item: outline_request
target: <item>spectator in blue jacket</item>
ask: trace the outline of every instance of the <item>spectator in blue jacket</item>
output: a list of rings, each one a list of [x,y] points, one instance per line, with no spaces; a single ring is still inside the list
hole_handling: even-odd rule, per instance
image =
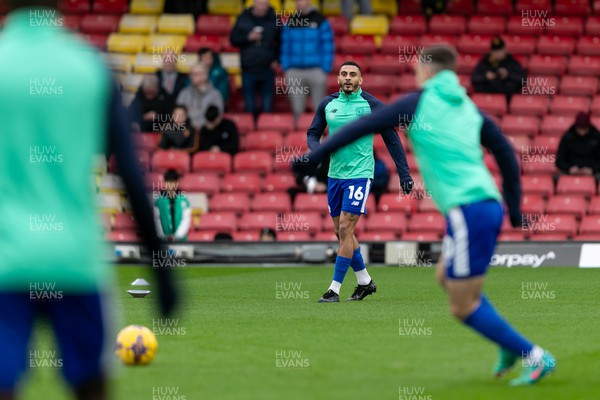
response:
[[[327,87],[327,74],[331,71],[334,57],[334,36],[330,25],[326,18],[307,0],[296,0],[296,12],[282,22],[283,27],[281,39],[280,62],[285,74],[285,83],[289,88],[286,92],[290,98],[293,113],[296,119],[306,110],[306,94],[310,93],[313,105],[316,108],[325,96]]]

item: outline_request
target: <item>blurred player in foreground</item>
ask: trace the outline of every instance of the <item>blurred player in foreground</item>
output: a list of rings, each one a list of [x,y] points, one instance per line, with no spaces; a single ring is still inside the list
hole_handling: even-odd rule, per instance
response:
[[[389,126],[384,129],[371,131],[371,134],[332,154],[329,167],[327,192],[329,212],[333,220],[335,233],[339,240],[339,248],[332,282],[328,290],[318,302],[339,302],[339,292],[348,268],[352,267],[356,275],[358,284],[354,292],[348,300],[361,300],[376,291],[376,286],[366,269],[354,231],[361,214],[366,214],[366,204],[374,174],[373,133],[380,132],[388,150],[392,156],[396,165],[404,193],[409,194],[413,185],[403,147],[393,126]],[[360,65],[349,60],[341,65],[338,76],[339,92],[327,96],[319,105],[311,125],[307,132],[307,139],[309,150],[314,151],[319,148],[319,141],[327,126],[329,126],[329,135],[334,136],[346,125],[383,106],[382,102],[361,89],[362,78]]]
[[[3,193],[0,203],[0,286],[0,400],[17,399],[17,386],[34,360],[28,350],[34,324],[38,317],[45,317],[52,326],[62,363],[62,374],[78,400],[104,400],[110,398],[107,386],[106,344],[112,343],[107,331],[108,311],[105,306],[106,296],[115,283],[113,271],[104,261],[108,253],[102,244],[98,213],[95,204],[95,194],[90,187],[94,155],[104,154],[106,144],[114,152],[123,181],[128,191],[136,220],[149,250],[159,258],[161,243],[156,234],[152,210],[136,160],[128,121],[123,114],[120,96],[99,53],[62,27],[63,17],[55,13],[56,1],[40,0],[6,0],[12,12],[7,16],[0,38],[0,116],[4,141],[0,149],[0,187]],[[176,303],[176,292],[167,269],[156,269],[159,300],[163,315],[169,315]]]
[[[307,168],[311,168],[330,153],[339,149],[372,132],[384,130],[404,120],[425,183],[437,206],[446,217],[447,225],[442,257],[438,266],[438,280],[448,293],[451,312],[458,320],[499,345],[499,357],[493,373],[500,377],[522,359],[523,369],[519,377],[511,381],[511,385],[524,385],[536,382],[555,368],[555,359],[551,354],[522,336],[505,320],[500,316],[482,292],[485,277],[503,221],[502,197],[483,161],[481,144],[492,151],[503,175],[503,188],[512,226],[521,226],[520,198],[521,194],[519,172],[513,149],[494,122],[476,108],[460,84],[455,71],[457,55],[453,47],[439,45],[426,48],[415,67],[417,85],[422,88],[342,129],[309,155]]]

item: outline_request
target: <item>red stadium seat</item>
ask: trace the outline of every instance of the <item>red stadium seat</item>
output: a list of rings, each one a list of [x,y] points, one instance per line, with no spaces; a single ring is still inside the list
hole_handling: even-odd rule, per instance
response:
[[[58,0],[58,10],[63,14],[84,14],[90,12],[90,0]]]
[[[360,242],[384,242],[397,240],[397,237],[395,233],[390,231],[386,231],[382,232],[362,232],[360,235]]]
[[[529,239],[532,241],[541,241],[558,242],[562,242],[568,240],[569,240],[569,235],[564,233],[542,232],[538,234],[537,234]]]
[[[445,232],[446,226],[446,220],[441,214],[436,212],[437,213],[421,213],[413,214],[408,224],[408,231],[430,231],[435,232],[441,235]]]
[[[395,87],[398,89],[403,93],[413,91],[417,89],[417,87],[414,75],[410,73],[403,73],[399,78],[399,79],[394,80],[397,82],[395,82],[397,86]]]
[[[135,143],[136,147],[148,152],[152,152],[156,150],[160,139],[160,134],[152,133],[140,133],[134,135]]]
[[[260,193],[256,194],[251,202],[250,207],[252,211],[266,211],[287,212],[291,211],[291,206],[290,195],[286,192],[274,192],[270,193]]]
[[[596,36],[600,35],[600,15],[597,15],[593,16],[588,16],[586,20],[585,27],[585,32],[587,35],[591,35]]]
[[[94,14],[123,14],[128,12],[128,0],[94,0],[92,10]]]
[[[211,197],[209,204],[209,210],[212,212],[216,211],[221,212],[229,211],[234,212],[240,214],[249,210],[250,208],[250,202],[248,193],[216,193]]]
[[[545,209],[545,201],[543,196],[539,194],[524,194],[521,199],[521,211],[525,214],[537,214],[541,212]]]
[[[591,214],[600,214],[600,196],[596,196],[598,197],[593,197],[590,201],[590,203],[588,209],[588,213]]]
[[[255,130],[254,123],[254,117],[249,113],[234,113],[232,114],[225,114],[224,117],[231,120],[235,123],[237,127],[239,132],[243,134],[249,131]]]
[[[189,35],[186,40],[186,42],[183,50],[186,52],[196,53],[199,49],[205,47],[210,49],[217,53],[221,52],[224,46],[225,39],[221,36],[211,35]]]
[[[114,221],[113,229],[119,231],[133,231],[137,230],[137,226],[133,215],[124,213],[116,213]]]
[[[80,30],[80,26],[82,18],[82,15],[73,14],[63,15],[63,27],[72,31],[77,32]]]
[[[511,143],[515,152],[519,155],[532,151],[532,141],[530,137],[524,135],[520,135],[514,136],[510,135],[506,137]]]
[[[305,114],[301,114],[296,123],[296,130],[299,131],[303,131],[305,135],[307,133],[306,132],[310,127],[315,116],[314,113],[303,113]]]
[[[280,151],[283,144],[283,139],[282,134],[278,131],[255,131],[249,132],[245,139],[245,149],[251,151],[265,151],[274,154],[279,150]]]
[[[554,184],[553,180],[551,176],[543,175],[524,175],[521,179],[523,192],[526,194],[538,194],[547,197],[554,193]]]
[[[277,215],[277,222],[276,229],[277,231],[294,232],[308,232],[312,233],[321,231],[323,228],[323,217],[320,212],[312,211],[307,212],[287,212]]]
[[[260,240],[260,233],[258,230],[254,229],[254,230],[235,232],[232,233],[233,240],[237,242],[255,242]]]
[[[503,131],[506,135],[515,136],[530,136],[535,135],[539,132],[540,121],[538,117],[532,116],[514,115],[505,115],[502,120],[501,127]]]
[[[509,109],[511,114],[516,115],[541,116],[545,115],[549,106],[549,99],[544,97],[536,96],[520,95],[516,95],[511,98],[510,105]]]
[[[555,15],[567,15],[586,16],[591,13],[589,0],[555,0]],[[560,20],[556,25],[561,25]]]
[[[348,34],[349,28],[349,24],[347,18],[342,15],[337,16],[328,16],[327,18],[335,36],[343,36]]]
[[[568,68],[569,74],[574,75],[578,75],[593,76],[597,75],[600,68],[600,57],[596,56],[597,57],[578,55],[572,55],[569,60]]]
[[[415,198],[410,196],[400,195],[396,193],[386,193],[388,194],[383,194],[380,198],[378,206],[378,211],[387,212],[398,212],[411,213],[415,211],[418,205],[418,200]]]
[[[201,230],[211,230],[221,232],[232,232],[237,230],[237,220],[236,216],[234,212],[210,212],[203,215],[200,218],[198,226]]]
[[[293,231],[287,232],[281,232],[277,231],[277,241],[282,242],[296,242],[311,241],[311,237],[309,232],[298,231],[298,232]]]
[[[369,75],[364,81],[362,85],[363,90],[369,93],[378,98],[382,97],[386,97],[390,95],[395,88],[390,84],[390,76],[386,75],[369,74]],[[402,67],[402,64],[396,64],[399,65]]]
[[[591,215],[587,216],[584,216],[582,220],[579,229],[580,234],[596,234],[596,235],[600,234],[600,215]]]
[[[543,34],[544,25],[547,24],[545,20],[539,17],[522,17],[520,13],[519,15],[510,15],[506,26],[508,34],[513,35],[539,35]]]
[[[115,231],[109,232],[105,235],[106,240],[113,242],[138,242],[141,240],[135,232],[130,230],[119,231]]]
[[[271,131],[273,130],[281,132],[285,132],[289,131],[294,130],[294,125],[293,116],[290,114],[262,113],[259,117],[257,123],[257,130],[262,131]]]
[[[438,34],[442,35],[449,34],[463,34],[466,30],[466,19],[464,16],[456,15],[449,15],[435,14],[431,16],[429,23],[429,33],[434,34]]]
[[[523,11],[528,11],[535,10],[546,11],[547,13],[539,13],[544,15],[550,12],[552,8],[551,0],[516,0],[516,7],[515,11],[519,14]],[[538,13],[530,13],[533,15]]]
[[[315,235],[314,240],[316,241],[329,242],[338,242],[338,240],[333,231],[327,231],[325,232],[317,232]]]
[[[418,208],[418,212],[420,213],[435,212],[439,212],[439,211],[430,195],[429,197],[425,197],[419,201]]]
[[[521,94],[531,96],[540,96],[547,97],[554,96],[557,92],[559,79],[555,76],[545,76],[529,75],[525,80],[521,89]]]
[[[119,26],[120,16],[114,15],[92,14],[86,14],[81,21],[80,28],[81,32],[93,34],[108,34],[117,31]]]
[[[559,95],[554,97],[550,106],[550,112],[555,115],[571,116],[574,118],[577,113],[582,112],[587,112],[590,108],[591,103],[589,98],[584,96],[565,96]]]
[[[551,75],[561,75],[565,72],[567,65],[567,59],[562,56],[541,55],[535,54],[530,57],[528,65],[528,70],[530,74]]]
[[[498,236],[498,241],[505,242],[519,241],[523,241],[525,239],[524,234],[523,232],[503,232]]]
[[[469,15],[469,16],[475,13],[474,4],[474,0],[449,0],[446,7],[445,11],[449,14],[454,14]]]
[[[313,211],[318,212],[322,214],[326,213],[328,209],[327,196],[326,194],[318,194],[298,193],[295,198],[293,206],[294,210],[298,212]]]
[[[236,154],[233,159],[234,171],[237,172],[258,172],[264,174],[270,173],[274,169],[272,165],[273,161],[270,154],[266,152],[254,151],[247,151],[245,152],[241,152]]]
[[[106,46],[108,35],[100,34],[80,34],[80,36],[90,44],[94,46],[100,50],[100,51],[104,51],[106,48]]]
[[[215,15],[200,15],[197,20],[196,25],[196,33],[199,35],[208,35],[229,36],[231,29],[232,29],[230,17],[229,16]]]
[[[300,153],[300,154],[304,153],[308,150],[307,141],[307,135],[306,131],[290,131],[284,139],[283,146],[289,147],[284,150],[291,153]]]
[[[187,240],[189,242],[210,242],[214,241],[215,236],[217,232],[213,230],[209,230],[205,231],[191,231],[188,233]]]
[[[597,92],[598,88],[598,78],[590,76],[571,76],[567,75],[562,77],[560,87],[560,91],[561,95],[582,96],[593,96]]]
[[[290,188],[296,186],[296,182],[294,174],[284,173],[273,173],[275,174],[270,174],[265,177],[262,183],[262,190],[266,192],[272,192],[285,191]]]
[[[223,174],[231,172],[232,158],[229,153],[221,152],[214,152],[204,151],[194,154],[192,161],[192,170],[196,172],[215,172]]]
[[[458,49],[461,54],[474,54],[478,55],[478,59],[475,61],[477,62],[481,59],[482,55],[489,52],[490,48],[490,44],[492,37],[491,35],[469,34],[464,34],[459,37],[457,44]]]
[[[594,176],[581,176],[561,175],[558,180],[556,194],[579,194],[583,195],[587,197],[593,197],[596,193],[596,184]]]
[[[549,154],[556,154],[560,140],[560,136],[536,136],[533,140],[533,145],[539,148],[545,148],[548,155]]]
[[[387,35],[382,37],[381,50],[381,54],[389,54],[397,56],[406,52],[413,49],[417,49],[419,45],[418,36],[398,35]]]
[[[408,15],[402,14],[395,17],[391,20],[389,33],[392,35],[420,35],[426,33],[427,29],[426,21],[424,15]]]
[[[503,35],[507,50],[514,55],[517,54],[532,54],[535,50],[537,39],[535,36],[532,36],[528,33],[524,34],[515,34]]]
[[[405,231],[407,226],[407,221],[404,213],[396,212],[390,212],[380,213],[382,212],[369,216],[366,221],[366,230],[373,232],[393,232],[397,234]]]
[[[401,238],[402,241],[426,242],[436,242],[440,241],[440,235],[434,232],[427,231],[425,232],[418,231],[416,232],[407,232],[402,235]]]
[[[541,35],[538,41],[537,48],[539,54],[546,55],[559,55],[566,56],[570,55],[574,52],[575,46],[576,41],[574,37],[569,36],[547,35]]]
[[[152,191],[153,192],[161,189],[165,187],[164,184],[164,175],[153,172],[150,172],[145,174],[145,185],[148,191]]]
[[[443,43],[449,44],[453,46],[456,46],[457,39],[456,36],[449,34],[444,35],[432,34],[426,34],[421,36],[420,37],[420,46],[426,47],[432,45],[436,44]]]
[[[190,168],[190,157],[188,153],[176,150],[158,150],[152,157],[152,167],[153,171],[161,173],[174,168],[179,174],[189,172]]]
[[[546,208],[547,213],[552,214],[570,214],[575,215],[579,217],[583,215],[587,209],[587,205],[585,200],[583,196],[575,195],[555,195],[549,199]]]
[[[376,49],[374,40],[373,36],[359,35],[355,35],[351,36],[345,36],[338,40],[339,51],[344,54],[364,54],[369,55],[375,53]]]
[[[578,36],[583,34],[583,18],[574,16],[568,16],[563,13],[556,13],[561,17],[555,17],[555,22],[551,29],[551,33],[558,35],[574,36]]]
[[[481,57],[477,55],[467,54],[459,54],[457,61],[457,65],[456,70],[458,74],[469,74],[468,78],[470,82],[470,76],[481,58]]]
[[[501,16],[479,15],[472,15],[468,22],[468,30],[471,34],[484,35],[495,35],[504,33],[505,29],[505,17]]]
[[[236,173],[232,174],[225,175],[221,183],[221,190],[224,192],[242,192],[253,193],[257,191],[260,186],[260,178],[257,174],[251,173]]]
[[[598,95],[593,98],[591,108],[591,112],[592,116],[599,116],[600,114],[600,96]],[[592,117],[592,122],[596,127],[600,127],[600,121],[598,118]],[[596,122],[593,121],[596,120]]]
[[[368,62],[369,70],[373,73],[377,74],[396,75],[401,73],[408,68],[408,64],[399,62],[400,58],[398,54],[398,47],[396,50],[396,54],[376,54],[371,57]],[[369,75],[365,80],[363,84],[365,85],[369,83],[373,76],[374,75]],[[394,87],[389,85],[389,77],[387,77],[388,81],[388,86],[392,89]]]
[[[546,115],[542,120],[541,130],[541,134],[545,136],[550,135],[562,136],[571,126],[574,122],[574,118],[572,116],[554,115]]]
[[[239,229],[247,231],[252,230],[260,231],[261,229],[266,228],[276,229],[277,217],[277,212],[248,212],[243,214],[240,218],[239,223]]]
[[[572,239],[576,241],[595,242],[600,242],[600,234],[596,233],[592,233],[588,234],[581,234],[577,235]]]
[[[217,174],[211,173],[188,173],[179,179],[179,187],[182,191],[191,192],[203,192],[209,194],[219,192],[220,188],[220,178]]]
[[[476,106],[486,112],[500,117],[504,115],[507,110],[506,97],[501,94],[497,94],[477,93],[472,95],[472,99]]]
[[[538,240],[535,237],[539,235],[558,234],[563,234],[571,237],[574,236],[577,230],[577,221],[575,215],[565,214],[551,214],[547,215],[542,215],[531,223],[531,230],[534,235],[534,240]]]
[[[600,36],[583,36],[579,37],[576,45],[577,53],[584,56],[600,56]]]
[[[530,160],[522,161],[522,169],[524,174],[541,175],[545,174],[552,175],[558,172],[556,165],[555,167],[554,159],[553,155],[547,154],[534,154],[528,156]]]
[[[477,4],[477,10],[478,14],[487,15],[508,15],[512,13],[513,9],[512,0],[479,0]]]

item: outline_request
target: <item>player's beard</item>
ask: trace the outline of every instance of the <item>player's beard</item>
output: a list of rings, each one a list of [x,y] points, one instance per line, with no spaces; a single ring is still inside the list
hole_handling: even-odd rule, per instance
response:
[[[350,86],[347,86],[344,82],[341,86],[342,91],[348,96],[349,95],[357,90],[359,85],[357,83],[356,85],[351,83],[350,82]],[[351,89],[348,89],[349,88]]]

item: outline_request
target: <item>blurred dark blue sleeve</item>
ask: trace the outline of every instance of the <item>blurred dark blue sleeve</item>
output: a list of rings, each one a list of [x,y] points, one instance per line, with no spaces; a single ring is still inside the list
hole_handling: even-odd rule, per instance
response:
[[[109,153],[115,153],[118,168],[118,172],[122,179],[129,196],[134,216],[145,244],[151,252],[159,251],[161,242],[157,235],[153,214],[153,209],[146,194],[144,176],[137,161],[133,140],[133,135],[130,129],[130,121],[125,112],[120,94],[117,88],[113,86],[110,100],[108,120],[108,143]]]
[[[313,120],[307,132],[307,144],[308,148],[312,151],[319,147],[320,143],[320,139],[326,128],[327,124],[325,113],[325,108],[332,98],[328,96],[322,100],[317,109],[313,118]]]
[[[503,134],[498,126],[484,112],[480,111],[483,118],[483,122],[481,130],[481,144],[492,152],[498,165],[503,178],[503,188],[504,198],[507,205],[511,219],[517,221],[521,219],[520,203],[521,199],[521,194],[520,173],[519,168],[513,147]]]

